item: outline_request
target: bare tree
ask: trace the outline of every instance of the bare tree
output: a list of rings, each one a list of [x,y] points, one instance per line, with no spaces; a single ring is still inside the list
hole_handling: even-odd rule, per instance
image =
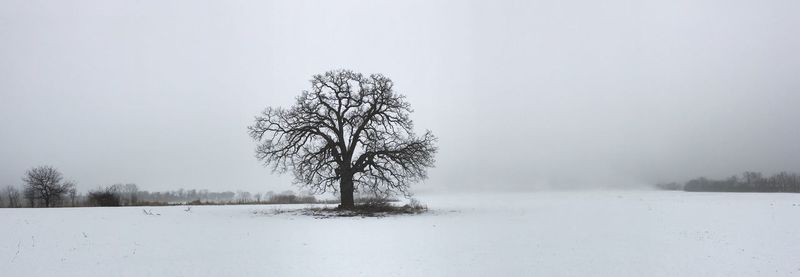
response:
[[[260,203],[262,199],[262,195],[263,197],[262,193],[256,193],[254,196],[255,199],[257,203]]]
[[[759,172],[755,172],[747,171],[742,174],[743,176],[744,182],[750,186],[754,186],[759,182],[763,180],[763,174]]]
[[[138,195],[139,189],[137,185],[133,183],[128,183],[123,185],[121,184],[113,185],[116,187],[116,191],[120,194],[122,199],[123,205],[135,205],[138,201]]]
[[[38,196],[38,192],[28,186],[25,186],[23,190],[23,197],[26,201],[28,205],[28,207],[32,207],[30,208],[36,207]]]
[[[330,190],[341,195],[341,208],[350,209],[354,207],[353,193],[356,189],[382,194],[401,193],[408,196],[409,185],[427,178],[427,169],[434,165],[434,157],[437,150],[435,145],[436,137],[428,130],[421,137],[414,134],[412,121],[409,116],[412,110],[405,97],[393,91],[393,81],[379,73],[367,76],[347,70],[339,70],[313,76],[311,81],[312,89],[301,94],[294,105],[288,109],[270,107],[257,116],[254,125],[248,127],[250,136],[259,143],[255,156],[276,172],[293,171],[296,183],[306,186],[313,193],[323,193]]]
[[[26,198],[30,197],[30,199],[39,199],[43,201],[45,207],[50,207],[56,204],[70,188],[74,187],[74,183],[70,182],[62,182],[63,178],[61,173],[53,167],[47,166],[38,166],[27,171],[23,180],[27,183],[26,192]]]
[[[77,189],[74,187],[73,187],[68,190],[68,196],[70,199],[70,203],[72,207],[75,207],[76,205],[77,193]]]
[[[8,207],[12,208],[16,208],[20,207],[20,194],[19,190],[15,187],[10,185],[5,188],[4,192],[6,197],[8,201]]]
[[[63,194],[54,201],[57,203],[53,203],[53,205],[58,204],[64,198],[63,196],[69,197],[71,201],[73,198],[74,200],[72,193],[78,194],[77,193],[76,184],[74,181],[70,180],[69,181],[65,181],[62,185],[63,185],[65,190]],[[72,206],[74,206],[74,201],[72,201]],[[63,204],[61,205],[65,205],[67,204]],[[77,196],[76,194],[75,197]]]
[[[119,197],[120,204],[124,206],[134,205],[138,200],[138,192],[139,190],[137,185],[133,183],[121,184],[123,183],[118,183],[110,186],[108,189]]]
[[[246,203],[250,201],[251,199],[251,193],[246,191],[238,191],[237,194],[238,199],[239,203]]]

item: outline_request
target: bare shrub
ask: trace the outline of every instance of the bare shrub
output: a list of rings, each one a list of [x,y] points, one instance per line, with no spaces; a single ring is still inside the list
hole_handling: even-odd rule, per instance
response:
[[[90,191],[88,195],[88,201],[90,206],[121,206],[121,198],[117,192],[112,188],[107,188],[105,189],[101,189],[94,191]]]

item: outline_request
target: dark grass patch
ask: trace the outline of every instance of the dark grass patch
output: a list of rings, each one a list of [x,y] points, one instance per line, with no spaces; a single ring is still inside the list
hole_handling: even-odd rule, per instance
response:
[[[427,206],[422,204],[417,201],[412,199],[410,203],[405,205],[399,206],[386,202],[378,202],[358,204],[352,209],[344,209],[337,207],[311,207],[302,209],[288,210],[277,209],[267,213],[273,215],[284,214],[289,214],[309,216],[320,219],[342,217],[383,217],[401,215],[406,215],[421,214],[429,211]]]

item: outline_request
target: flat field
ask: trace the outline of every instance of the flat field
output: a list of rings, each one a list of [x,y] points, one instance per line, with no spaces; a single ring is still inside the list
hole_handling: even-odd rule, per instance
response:
[[[421,195],[417,198],[432,210],[427,214],[376,218],[317,218],[291,213],[274,213],[304,208],[310,205],[208,206],[140,207],[96,208],[0,209],[0,276],[398,276],[800,276],[800,194],[700,193],[654,191],[570,191],[484,194]]]

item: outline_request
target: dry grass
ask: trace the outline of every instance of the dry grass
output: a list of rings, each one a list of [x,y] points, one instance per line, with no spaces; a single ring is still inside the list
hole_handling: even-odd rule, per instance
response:
[[[357,204],[354,209],[341,209],[337,207],[312,207],[295,210],[283,210],[279,209],[273,210],[268,214],[274,215],[287,213],[292,214],[310,216],[317,218],[352,217],[384,217],[398,215],[408,215],[425,213],[429,210],[426,205],[422,204],[413,198],[409,203],[401,206],[394,205],[388,202],[377,202]]]

